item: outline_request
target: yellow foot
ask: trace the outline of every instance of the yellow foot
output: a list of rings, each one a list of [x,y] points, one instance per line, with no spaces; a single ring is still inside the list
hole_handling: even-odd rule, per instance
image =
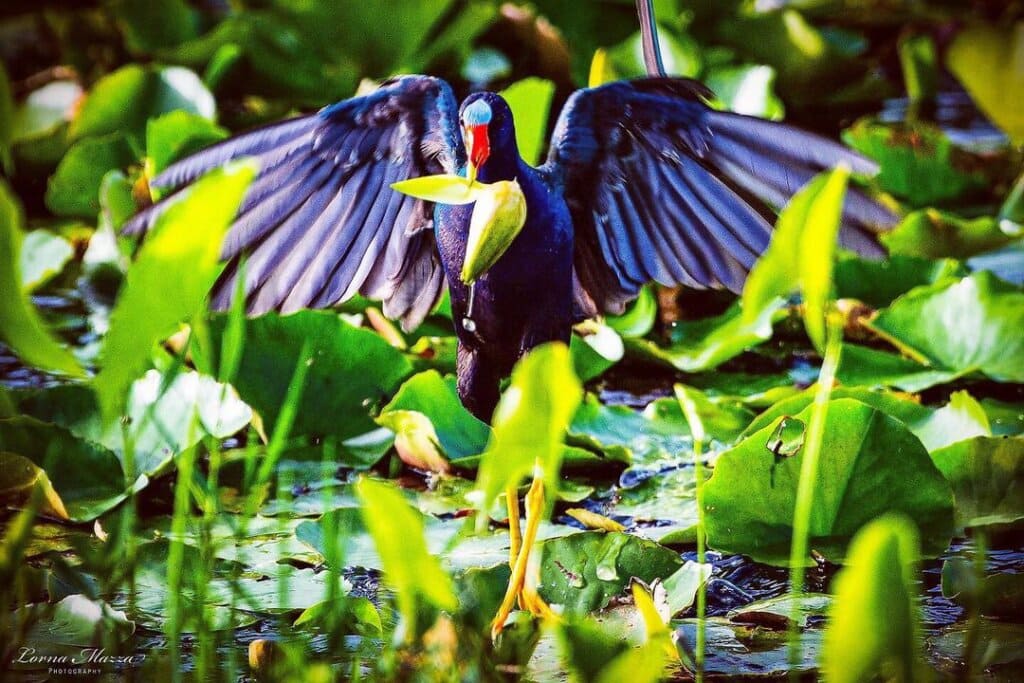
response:
[[[512,487],[505,491],[509,512],[510,538],[510,564],[512,572],[506,593],[492,624],[491,634],[493,639],[499,635],[517,600],[521,609],[526,610],[537,616],[548,618],[555,617],[554,613],[537,592],[537,579],[539,575],[539,556],[531,552],[536,542],[540,523],[545,508],[543,480],[535,478],[526,496],[526,529],[520,538],[517,491]]]

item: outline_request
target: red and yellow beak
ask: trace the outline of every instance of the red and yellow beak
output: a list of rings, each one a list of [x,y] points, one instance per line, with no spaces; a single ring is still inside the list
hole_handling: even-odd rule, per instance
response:
[[[489,156],[490,150],[488,127],[485,123],[480,125],[470,125],[465,128],[465,140],[469,155],[469,166],[467,175],[471,183],[476,179],[477,171],[486,161]]]

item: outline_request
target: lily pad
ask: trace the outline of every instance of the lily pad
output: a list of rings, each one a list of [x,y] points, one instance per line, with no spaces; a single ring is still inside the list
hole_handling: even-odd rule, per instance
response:
[[[138,150],[142,148],[148,120],[170,111],[183,110],[212,120],[216,113],[216,105],[213,97],[196,74],[188,69],[176,66],[168,67],[145,66],[131,64],[103,77],[92,87],[71,125],[70,134],[75,139],[108,134],[117,131],[123,132]]]
[[[883,189],[907,201],[916,207],[951,201],[981,190],[987,185],[986,176],[979,171],[983,164],[956,148],[947,136],[938,127],[924,123],[909,123],[897,125],[885,125],[865,118],[844,132],[843,139],[851,147],[878,162],[881,168],[877,181]]]
[[[999,221],[989,216],[966,219],[950,213],[930,208],[909,213],[893,230],[882,235],[880,239],[892,254],[929,259],[952,258],[961,260],[1008,245],[1020,237],[1001,229]],[[879,286],[880,281],[873,281],[873,286]]]
[[[78,669],[87,675],[96,665],[88,660],[91,655],[104,655],[102,648],[125,641],[135,630],[135,623],[129,620],[124,612],[116,610],[102,600],[93,600],[83,595],[70,595],[54,605],[41,604],[27,605],[12,613],[5,614],[3,619],[15,622],[6,626],[13,632],[19,619],[33,624],[26,633],[18,654],[5,664],[17,671],[48,670],[55,668],[53,657],[59,662],[56,667],[74,671]]]
[[[375,422],[396,432],[395,448],[404,461],[422,469],[441,471],[447,470],[447,460],[457,460],[482,453],[491,434],[491,428],[468,412],[459,400],[454,377],[444,378],[436,371],[430,370],[415,375],[404,383],[391,401],[381,411]]]
[[[276,424],[303,345],[309,343],[312,357],[291,431],[294,435],[331,436],[345,439],[369,432],[376,427],[370,415],[373,406],[384,400],[412,370],[412,365],[403,354],[371,331],[354,327],[331,311],[303,311],[290,315],[268,314],[245,322],[245,339],[237,374],[233,382],[243,400],[261,415],[270,434]],[[219,363],[220,344],[228,324],[227,316],[215,316],[210,323],[215,368]]]
[[[983,527],[990,525],[1019,525],[1024,518],[1024,437],[993,437],[977,436],[937,450],[931,454],[935,464],[951,484],[956,502],[956,521],[959,528]]]
[[[27,291],[32,291],[44,284],[60,273],[74,254],[74,249],[70,242],[58,235],[40,228],[26,234],[22,242],[20,261],[20,269],[23,288]]]
[[[820,462],[810,526],[810,547],[832,560],[842,560],[848,541],[862,525],[886,511],[898,511],[910,517],[920,527],[928,551],[941,551],[947,545],[952,527],[953,500],[950,488],[916,437],[899,421],[868,405],[847,398],[830,401],[821,452],[829,455]],[[804,450],[790,457],[776,455],[767,445],[775,426],[771,423],[719,457],[712,476],[704,487],[708,544],[721,551],[742,553],[769,564],[787,564],[796,491]],[[805,424],[809,419],[810,407],[794,416]]]
[[[634,577],[648,583],[658,579],[666,579],[684,564],[677,554],[656,543],[623,533],[584,532],[542,543],[540,593],[547,602],[564,606],[566,613],[580,615],[603,608],[614,597],[621,595]]]
[[[871,329],[883,335],[902,350],[938,369],[960,373],[981,372],[998,381],[1024,382],[1024,335],[1019,334],[1024,325],[1024,293],[983,271],[953,283],[940,283],[930,287],[917,289],[899,298],[889,307],[882,310],[870,324]]]
[[[677,419],[669,419],[659,413],[666,412],[665,404],[675,404],[674,400],[652,404],[642,412],[623,406],[610,406],[602,404],[594,394],[586,394],[570,425],[567,439],[570,444],[604,453],[610,459],[625,463],[642,464],[653,461],[676,458],[692,448],[692,440],[687,427],[680,414]]]
[[[0,420],[0,453],[16,455],[28,460],[44,471],[54,491],[59,498],[60,508],[55,511],[68,520],[80,522],[91,521],[124,500],[127,494],[124,474],[117,456],[102,446],[79,439],[63,428],[27,417],[17,417]],[[9,457],[4,466],[17,467]]]
[[[857,387],[895,387],[910,392],[918,392],[936,385],[947,383],[961,376],[963,372],[937,368],[897,354],[851,343],[842,347],[840,364],[837,376],[842,384]]]
[[[846,255],[839,258],[835,271],[836,298],[854,298],[876,308],[887,306],[896,298],[917,287],[962,277],[967,274],[962,265],[950,259],[932,260],[915,256],[895,255],[885,260],[872,260]],[[932,240],[922,240],[927,244],[931,244]],[[886,238],[894,233],[885,233]]]
[[[136,155],[124,134],[116,130],[101,136],[94,136],[75,142],[62,159],[47,186],[46,199],[47,207],[56,214],[62,216],[94,217],[100,211],[99,192],[103,178],[109,171],[124,169],[136,160]]]

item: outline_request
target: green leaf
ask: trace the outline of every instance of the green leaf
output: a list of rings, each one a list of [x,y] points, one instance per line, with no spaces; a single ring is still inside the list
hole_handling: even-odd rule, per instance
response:
[[[662,28],[658,33],[661,55],[666,73],[672,76],[680,76],[693,78],[700,74],[703,64],[700,48],[694,39],[688,35],[667,31]],[[624,78],[648,76],[643,57],[642,34],[638,31],[624,41],[607,52],[613,70]]]
[[[960,373],[981,372],[998,381],[1024,382],[1024,337],[1019,333],[1024,327],[1024,293],[982,271],[954,283],[940,283],[928,288],[919,288],[897,299],[890,307],[882,310],[869,326],[903,351],[930,364],[937,369]]]
[[[572,369],[568,349],[564,344],[550,343],[535,348],[522,358],[513,370],[510,385],[501,398],[493,416],[493,435],[483,455],[478,472],[477,485],[482,494],[479,510],[487,512],[499,494],[511,486],[516,486],[539,465],[548,492],[558,491],[557,482],[566,430],[582,398],[582,388]]]
[[[12,124],[13,142],[41,141],[56,131],[70,120],[74,107],[83,94],[81,86],[73,81],[54,81],[31,92],[16,110]]]
[[[835,599],[830,608],[822,655],[822,670],[828,681],[853,683],[886,676],[905,681],[920,680],[924,674],[918,599],[918,535],[911,521],[899,516],[889,515],[873,521],[857,534],[851,543],[846,566],[835,578]]]
[[[884,351],[852,344],[845,344],[842,349],[838,378],[844,385],[867,387],[896,387],[909,392],[918,392],[938,384],[948,383],[965,373],[930,367],[911,359]]]
[[[507,102],[513,113],[515,124],[516,141],[521,157],[529,164],[536,165],[541,161],[543,153],[550,108],[556,85],[550,80],[532,77],[515,82],[499,93]]]
[[[370,415],[372,409],[398,388],[399,384],[412,373],[412,365],[404,355],[372,331],[355,327],[346,322],[336,313],[328,311],[303,311],[284,316],[273,313],[245,321],[243,346],[236,376],[232,382],[242,399],[261,415],[268,433],[272,432],[280,414],[301,349],[308,342],[311,346],[312,358],[291,430],[291,434],[345,439],[366,433],[376,426]],[[215,316],[210,324],[214,367],[219,367],[221,343],[228,324],[227,316]]]
[[[772,67],[765,65],[724,65],[711,68],[704,81],[726,108],[737,113],[775,120],[783,119],[784,114],[784,105],[773,90],[776,74]]]
[[[1019,21],[1000,25],[978,24],[965,28],[958,33],[947,53],[947,65],[968,91],[983,111],[1019,145],[1024,140],[1024,112],[1007,98],[1007,93],[1018,93],[1024,91],[1024,66],[1020,57],[1024,52],[1024,22]]]
[[[930,35],[910,35],[900,40],[898,45],[900,61],[909,98],[915,102],[930,101],[937,93],[940,70],[935,42]]]
[[[981,405],[966,391],[958,391],[951,394],[949,403],[936,411],[926,419],[913,426],[913,430],[929,452],[933,452],[938,449],[975,436],[991,436],[992,432],[987,415]]]
[[[11,454],[23,457],[45,472],[60,502],[64,518],[77,522],[89,522],[115,506],[126,498],[125,477],[118,458],[103,446],[79,439],[63,428],[26,417],[17,417],[0,420],[0,450],[7,458]],[[4,467],[16,465],[9,459]]]
[[[105,424],[101,416],[95,393],[85,386],[71,385],[48,388],[25,396],[18,403],[19,410],[38,419],[51,422],[67,429],[78,437],[104,446],[114,452],[124,464],[125,457],[124,433],[130,435],[133,452],[135,473],[151,475],[165,467],[173,457],[207,436],[227,438],[245,427],[252,419],[251,409],[240,401],[235,391],[229,386],[195,372],[182,372],[169,379],[156,370],[151,370],[133,383],[129,391],[126,409],[127,427],[118,422]]]
[[[41,659],[51,658],[55,661],[65,661],[73,663],[63,665],[36,663],[19,664],[17,655],[12,660],[12,668],[16,670],[46,669],[65,666],[69,671],[89,670],[88,667],[98,665],[86,663],[91,648],[99,650],[127,640],[135,630],[135,622],[129,621],[124,612],[115,610],[103,600],[92,600],[84,595],[69,595],[53,605],[44,603],[21,606],[16,613],[4,614],[4,630],[10,632],[20,624],[32,624],[20,644],[35,656]]]
[[[635,339],[625,339],[627,351],[664,362],[679,370],[690,373],[712,369],[771,338],[773,323],[785,318],[787,314],[783,309],[785,302],[782,298],[775,298],[765,304],[752,319],[747,320],[738,302],[718,316],[696,321],[681,321],[673,329],[672,346],[663,348],[650,341]]]
[[[688,427],[678,411],[672,412],[671,407],[674,402],[670,399],[653,402],[642,412],[623,406],[611,406],[602,404],[594,394],[586,394],[569,427],[567,440],[569,444],[601,452],[611,459],[626,463],[642,464],[672,459],[679,453],[693,448]]]
[[[622,315],[610,315],[605,317],[605,323],[623,337],[632,338],[640,338],[646,336],[653,328],[658,312],[658,304],[652,286],[648,285],[641,288],[638,297]]]
[[[830,401],[825,425],[822,452],[829,455],[820,462],[815,491],[815,504],[810,521],[810,547],[832,560],[842,560],[846,543],[863,524],[884,512],[893,511],[907,515],[919,525],[928,549],[943,549],[948,543],[952,520],[952,496],[950,488],[916,437],[902,423],[863,403],[846,398]],[[744,553],[762,562],[787,564],[793,511],[803,454],[803,446],[795,456],[775,455],[769,442],[775,427],[774,423],[749,436],[717,460],[713,474],[704,487],[708,544],[722,551]],[[806,425],[812,406],[794,416]]]
[[[102,181],[108,171],[126,168],[136,160],[136,156],[124,135],[118,131],[78,141],[65,154],[48,184],[46,194],[46,205],[55,214],[65,216],[95,217],[100,208],[99,193]]]
[[[482,185],[476,196],[470,221],[463,265],[460,274],[461,281],[471,285],[497,262],[512,244],[525,224],[527,207],[525,196],[517,181],[502,180],[491,184]]]
[[[201,310],[203,302],[221,269],[219,259],[222,240],[237,210],[245,190],[255,174],[255,167],[249,162],[240,162],[213,172],[189,188],[184,196],[160,216],[140,249],[136,262],[129,270],[123,287],[111,316],[110,328],[101,350],[102,368],[94,382],[104,420],[109,422],[123,409],[129,384],[144,370],[153,346],[174,332],[181,323]],[[174,294],[166,293],[168,281],[174,283]]]
[[[956,557],[944,561],[942,568],[941,581],[942,596],[969,610],[975,607],[983,615],[1012,621],[1024,611],[1024,574],[1008,573],[985,574],[982,569],[966,558]]]
[[[184,110],[212,120],[216,113],[216,105],[213,97],[195,73],[183,67],[159,67],[130,64],[102,78],[94,85],[71,124],[70,135],[75,139],[121,132],[140,150],[144,140],[147,120],[174,110]]]
[[[31,292],[50,280],[61,272],[74,253],[74,248],[65,238],[43,229],[38,229],[25,234],[21,245],[20,268],[23,291]]]
[[[871,260],[849,255],[841,255],[837,263],[834,275],[837,297],[856,299],[876,308],[887,306],[895,299],[914,288],[960,278],[967,274],[962,264],[950,259],[932,260],[910,256],[896,255],[884,260]]]
[[[991,525],[1019,525],[1024,518],[1024,439],[1017,437],[992,437],[978,436],[938,449],[932,453],[933,462],[951,484],[956,502],[956,521],[958,528],[973,528]]]
[[[779,297],[785,297],[798,290],[802,293],[805,306],[804,322],[809,336],[819,350],[824,348],[826,303],[831,297],[833,263],[844,198],[850,173],[848,167],[840,166],[829,173],[819,176],[794,195],[780,214],[768,248],[751,270],[742,295],[743,322],[749,324],[762,317]]]
[[[954,258],[962,260],[972,256],[1008,245],[1020,236],[1004,231],[997,220],[987,215],[972,219],[964,219],[954,214],[929,208],[909,213],[893,230],[883,234],[880,239],[891,253],[926,258]]]
[[[147,169],[153,176],[157,175],[173,162],[227,137],[227,131],[205,118],[194,113],[176,110],[149,120],[146,127],[146,153],[152,165],[152,169]]]
[[[392,485],[363,478],[354,485],[360,501],[363,521],[373,538],[384,568],[384,579],[395,592],[399,610],[406,625],[406,641],[412,640],[421,631],[417,619],[417,607],[421,601],[442,610],[453,611],[459,606],[451,579],[442,569],[437,557],[429,552],[425,543],[423,521],[420,513],[408,505],[404,498]]]
[[[954,147],[948,136],[935,125],[920,122],[889,125],[863,119],[842,133],[844,141],[854,149],[879,163],[881,169],[876,179],[881,188],[917,207],[952,201],[985,188],[988,182],[982,170],[983,163]]]
[[[20,269],[23,235],[21,227],[22,219],[21,210],[6,183],[0,181],[0,337],[24,362],[42,368],[80,378],[85,374],[74,356],[59,345],[45,327],[24,292]]]
[[[570,340],[570,353],[572,358],[574,371],[581,381],[587,382],[598,377],[622,359],[625,351],[623,341],[617,332],[609,326],[596,321],[586,321],[576,326],[575,331],[579,334],[574,334]]]
[[[442,378],[437,371],[431,370],[415,375],[404,383],[392,400],[381,411],[375,422],[396,432],[395,446],[403,460],[408,463],[418,462],[429,463],[441,456],[443,463],[448,460],[456,461],[483,452],[491,433],[490,427],[475,417],[464,408],[458,397],[454,378]]]
[[[581,615],[601,609],[613,598],[622,594],[634,576],[648,584],[656,579],[666,579],[678,570],[683,563],[678,554],[656,543],[624,533],[591,531],[546,541],[542,544],[540,590],[541,595],[548,603],[563,606],[566,614]]]
[[[172,47],[197,36],[198,25],[196,12],[183,0],[114,0],[106,4],[124,32],[126,45],[132,53],[150,54],[162,48]]]

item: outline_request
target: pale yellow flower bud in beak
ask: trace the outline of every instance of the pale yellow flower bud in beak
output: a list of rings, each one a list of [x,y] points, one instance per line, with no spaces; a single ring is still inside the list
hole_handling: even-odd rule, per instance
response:
[[[484,185],[477,195],[470,223],[466,252],[460,278],[465,284],[472,284],[491,267],[504,254],[521,231],[526,219],[526,199],[518,183],[513,180]]]

